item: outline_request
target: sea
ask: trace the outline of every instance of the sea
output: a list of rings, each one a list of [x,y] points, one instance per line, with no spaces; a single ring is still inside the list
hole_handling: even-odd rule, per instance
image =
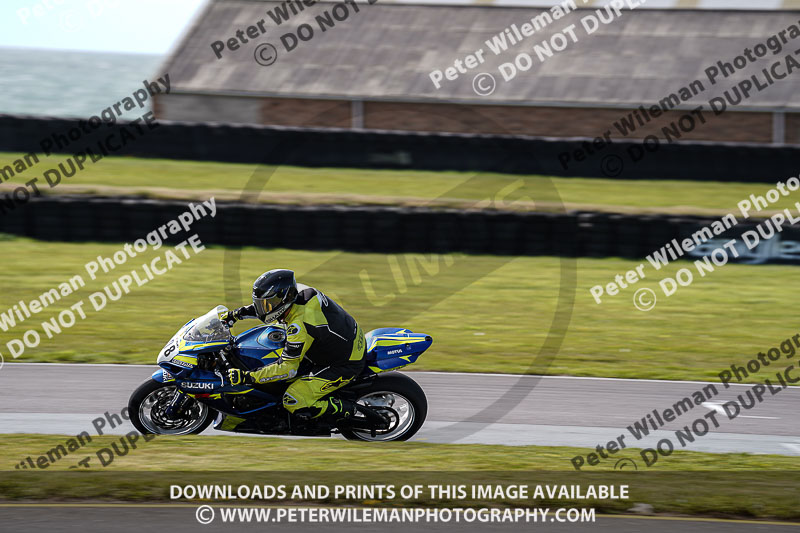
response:
[[[0,48],[0,114],[90,118],[142,87],[144,80],[154,81],[164,73],[158,71],[166,60],[166,56],[37,49]],[[122,119],[136,119],[148,111],[137,108],[123,115]]]

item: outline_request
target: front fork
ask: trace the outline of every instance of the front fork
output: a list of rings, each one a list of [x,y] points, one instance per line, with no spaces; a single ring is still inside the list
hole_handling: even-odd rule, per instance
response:
[[[176,388],[176,391],[172,399],[166,409],[164,413],[167,417],[174,419],[180,418],[183,414],[183,410],[186,405],[191,399],[183,392]]]

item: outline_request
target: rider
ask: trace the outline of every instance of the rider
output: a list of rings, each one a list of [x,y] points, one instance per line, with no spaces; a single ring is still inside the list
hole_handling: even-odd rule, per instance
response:
[[[323,418],[338,421],[352,417],[358,407],[354,402],[326,396],[345,385],[361,373],[365,365],[366,344],[363,331],[354,318],[335,302],[316,289],[296,283],[294,271],[276,268],[263,274],[255,281],[253,288],[253,304],[226,313],[221,317],[230,327],[239,319],[256,318],[266,323],[278,321],[286,325],[286,344],[281,356],[275,363],[251,372],[234,368],[228,371],[228,377],[232,385],[253,385],[293,379],[297,374],[301,361],[305,359],[312,363],[310,371],[296,380],[287,388],[282,401],[285,409],[301,418]]]

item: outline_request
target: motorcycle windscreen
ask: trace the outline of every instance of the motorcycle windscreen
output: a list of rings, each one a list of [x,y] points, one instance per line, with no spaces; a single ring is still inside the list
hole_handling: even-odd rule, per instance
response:
[[[220,305],[210,311],[204,315],[195,320],[191,327],[185,334],[183,338],[189,342],[201,342],[205,343],[230,340],[231,336],[230,330],[220,318],[220,315],[228,311],[226,307]]]

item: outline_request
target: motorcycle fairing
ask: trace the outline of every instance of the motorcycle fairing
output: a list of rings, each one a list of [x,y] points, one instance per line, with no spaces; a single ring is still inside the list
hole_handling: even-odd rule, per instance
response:
[[[202,353],[215,352],[229,344],[227,340],[207,342],[186,340],[184,337],[194,324],[194,319],[183,326],[163,348],[158,357],[158,364],[169,371],[174,377],[188,376],[197,365],[197,355]],[[247,330],[234,339],[234,344],[242,361],[249,369],[254,370],[277,360],[283,349],[282,342],[270,340],[270,336],[277,338],[285,338],[284,328],[264,325]]]
[[[285,339],[285,333],[282,327],[262,325],[250,329],[238,335],[235,340],[235,345],[239,356],[243,363],[251,369],[256,369],[268,364],[275,362],[281,354],[283,349],[283,341],[271,340],[270,336]]]
[[[414,333],[407,329],[401,328],[380,328],[371,331],[365,335],[367,346],[367,352],[366,359],[368,368],[376,373],[399,369],[415,362],[421,354],[431,346],[432,338],[427,334]]]
[[[178,377],[191,374],[197,364],[197,355],[201,353],[216,351],[228,344],[228,341],[221,340],[212,342],[192,341],[188,341],[184,337],[194,324],[196,319],[193,319],[184,325],[170,340],[161,351],[158,356],[158,364],[168,371],[172,376]]]

